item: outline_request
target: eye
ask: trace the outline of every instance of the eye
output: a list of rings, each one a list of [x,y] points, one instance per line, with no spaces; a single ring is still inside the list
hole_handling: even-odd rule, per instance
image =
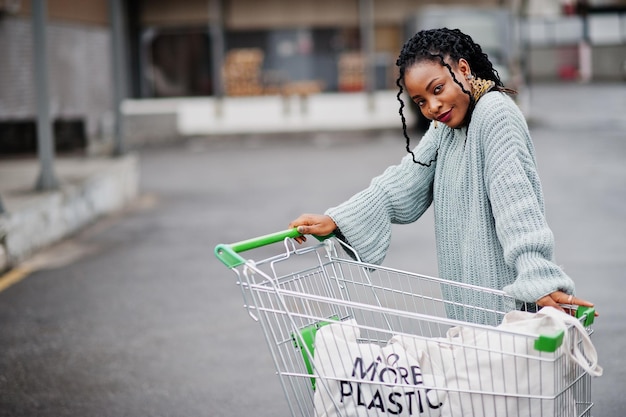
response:
[[[436,94],[440,93],[443,88],[443,84],[438,84],[440,85],[435,86],[434,90],[433,90],[435,94]]]
[[[419,107],[423,107],[425,104],[425,100],[420,100],[422,99],[418,100],[417,99],[416,103]]]

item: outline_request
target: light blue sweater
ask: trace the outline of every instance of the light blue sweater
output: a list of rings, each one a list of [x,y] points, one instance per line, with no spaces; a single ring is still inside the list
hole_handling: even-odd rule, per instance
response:
[[[433,202],[439,273],[442,278],[490,288],[503,289],[518,300],[533,302],[557,289],[573,295],[574,283],[554,261],[554,238],[544,216],[544,202],[534,154],[534,149],[525,119],[512,99],[503,93],[494,91],[486,94],[477,102],[468,128],[452,129],[440,123],[436,129],[433,123],[414,150],[417,161],[426,162],[434,159],[438,148],[437,160],[429,168],[415,164],[408,154],[399,165],[388,167],[383,174],[373,179],[369,187],[342,204],[326,211],[335,222],[348,243],[354,247],[363,261],[378,264],[382,262],[390,243],[392,223],[403,224],[415,222]],[[467,300],[467,296],[445,294],[460,302],[487,304],[487,300]]]

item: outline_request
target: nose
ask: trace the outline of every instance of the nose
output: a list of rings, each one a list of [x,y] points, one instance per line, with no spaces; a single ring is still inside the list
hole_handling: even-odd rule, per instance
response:
[[[429,112],[434,116],[438,114],[441,107],[441,103],[439,100],[432,98],[434,99],[429,100],[428,105]]]

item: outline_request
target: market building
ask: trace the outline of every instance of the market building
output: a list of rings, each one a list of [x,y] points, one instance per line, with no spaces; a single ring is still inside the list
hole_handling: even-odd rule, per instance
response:
[[[105,152],[115,147],[111,138],[116,136],[121,100],[184,97],[217,97],[287,95],[309,95],[325,92],[368,92],[395,88],[395,57],[404,40],[415,30],[432,25],[457,25],[467,31],[477,30],[480,44],[490,44],[492,59],[501,60],[499,67],[514,86],[545,80],[613,80],[625,77],[626,43],[626,0],[577,2],[532,0],[528,1],[304,0],[95,0],[87,2],[44,0],[47,12],[45,26],[50,113],[57,150],[82,148],[90,152]],[[37,92],[33,82],[34,48],[32,10],[41,0],[0,0],[0,48],[7,58],[0,62],[0,147],[3,152],[27,152],[34,147]],[[483,11],[496,9],[504,13],[488,22]],[[463,10],[479,10],[482,19],[470,16]],[[132,137],[133,120],[125,131]],[[126,108],[138,109],[135,101]],[[458,12],[448,12],[453,5]]]
[[[531,0],[484,1],[349,0],[0,0],[0,149],[0,271],[15,265],[34,251],[71,234],[98,217],[122,207],[138,195],[138,157],[128,150],[150,143],[175,141],[189,137],[281,133],[299,139],[294,133],[347,130],[399,129],[395,60],[402,43],[417,30],[432,27],[459,27],[481,44],[507,84],[519,90],[519,107],[535,82],[577,82],[626,80],[626,0],[603,1]]]

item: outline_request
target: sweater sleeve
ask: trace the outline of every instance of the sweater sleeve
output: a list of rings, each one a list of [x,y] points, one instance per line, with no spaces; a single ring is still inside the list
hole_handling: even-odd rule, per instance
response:
[[[404,224],[416,221],[427,209],[432,201],[432,187],[436,162],[427,167],[414,163],[411,155],[406,155],[399,164],[386,169],[383,174],[373,179],[368,188],[356,194],[344,203],[329,209],[325,213],[334,220],[346,241],[354,248],[364,262],[380,264],[384,259],[390,243],[392,223]],[[436,159],[438,138],[437,132],[431,127],[414,150],[415,160],[426,163]]]
[[[477,106],[476,111],[480,109],[485,113],[478,118],[484,122],[482,128],[484,144],[485,172],[485,181],[496,225],[497,234],[503,249],[505,262],[516,271],[516,278],[514,282],[503,289],[508,293],[521,301],[534,302],[546,295],[558,290],[573,294],[574,290],[574,283],[554,261],[554,236],[545,219],[543,196],[535,160],[533,147],[524,117],[512,100],[497,93],[489,93],[480,100],[485,100],[484,106]]]

